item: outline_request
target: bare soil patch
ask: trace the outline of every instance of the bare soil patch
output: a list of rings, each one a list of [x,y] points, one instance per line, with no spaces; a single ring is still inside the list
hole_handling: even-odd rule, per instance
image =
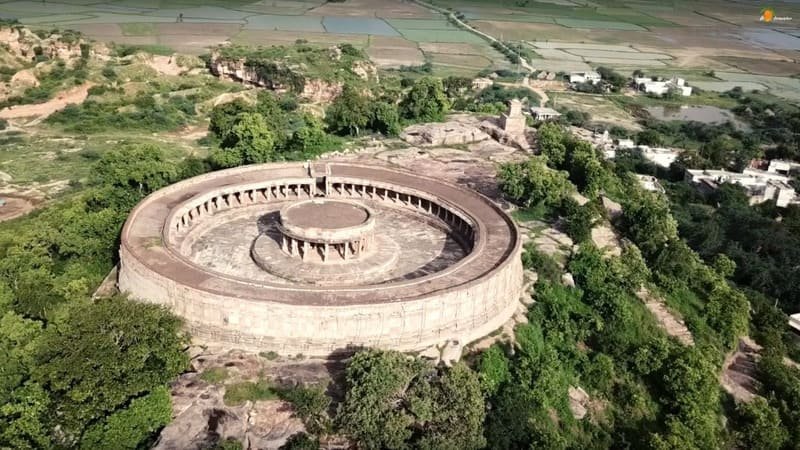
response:
[[[58,94],[56,98],[44,103],[38,104],[13,106],[0,110],[0,118],[5,119],[13,119],[29,117],[37,117],[42,119],[64,108],[70,104],[81,104],[87,97],[89,88],[96,84],[92,82],[88,82]]]
[[[123,35],[121,27],[117,24],[107,23],[109,24],[72,24],[69,28],[79,31],[92,37],[97,36],[121,36]]]
[[[2,206],[0,206],[0,222],[14,219],[25,215],[34,210],[41,200],[23,197],[17,197],[0,194],[0,199],[4,199],[6,203]]]
[[[344,3],[327,3],[309,11],[309,15],[334,16],[369,17],[396,18],[431,18],[435,15],[426,8],[410,2],[399,2],[395,0],[349,0]]]
[[[461,68],[474,69],[481,69],[490,66],[492,62],[489,58],[479,55],[440,54],[430,54],[435,64],[443,65]]]
[[[424,56],[416,44],[403,38],[378,36],[373,36],[370,41],[370,45],[366,50],[367,54],[374,63],[380,67],[398,67],[402,65],[422,65],[425,61]]]
[[[425,52],[450,54],[473,55],[481,55],[485,53],[484,49],[477,45],[465,43],[423,43],[418,44],[420,49]]]
[[[800,74],[800,64],[794,61],[778,60],[769,60],[761,58],[747,58],[732,56],[717,56],[715,59],[729,65],[751,73],[757,74],[781,76],[790,76]]]
[[[233,36],[241,30],[242,26],[237,24],[211,23],[187,23],[161,23],[155,24],[156,34],[160,36],[165,35],[218,35]]]
[[[405,65],[407,66],[420,65],[424,63],[425,59],[422,53],[418,49],[406,48],[377,47],[370,47],[367,51],[368,56],[378,67],[385,68],[396,68]]]
[[[244,30],[232,38],[234,42],[243,44],[254,45],[282,45],[291,44],[300,39],[305,39],[307,42],[331,45],[341,43],[349,43],[359,47],[366,47],[368,38],[368,35],[347,35],[331,33],[319,33],[280,31],[263,30]]]

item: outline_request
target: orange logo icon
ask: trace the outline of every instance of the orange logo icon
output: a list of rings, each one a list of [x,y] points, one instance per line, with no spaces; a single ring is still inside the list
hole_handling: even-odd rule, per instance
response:
[[[761,12],[760,21],[767,22],[767,23],[772,22],[775,16],[774,11],[772,8],[764,8]]]

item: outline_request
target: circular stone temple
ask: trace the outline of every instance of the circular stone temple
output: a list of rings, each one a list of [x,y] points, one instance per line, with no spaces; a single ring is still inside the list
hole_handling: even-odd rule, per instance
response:
[[[280,212],[281,249],[290,256],[299,256],[303,261],[329,263],[334,259],[344,260],[357,259],[369,252],[374,243],[375,214],[367,207],[353,202],[338,200],[315,199],[286,205]]]
[[[501,327],[515,313],[522,288],[521,240],[514,222],[493,202],[470,189],[387,166],[334,162],[265,164],[218,171],[176,183],[148,196],[132,211],[121,233],[119,289],[136,299],[166,305],[183,318],[195,340],[255,350],[321,356],[368,346],[416,352],[454,339],[465,344],[489,334]]]

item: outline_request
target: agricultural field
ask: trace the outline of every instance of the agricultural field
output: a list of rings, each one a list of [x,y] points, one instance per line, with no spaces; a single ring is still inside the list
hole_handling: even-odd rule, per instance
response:
[[[226,42],[260,45],[286,45],[302,39],[314,44],[349,43],[366,50],[381,68],[420,65],[430,61],[437,72],[450,74],[471,75],[483,69],[509,67],[505,57],[491,47],[483,38],[454,26],[442,15],[414,3],[389,0],[348,0],[342,3],[327,3],[322,0],[297,1],[275,0],[225,2],[221,1],[181,0],[166,4],[150,0],[113,0],[100,4],[79,4],[88,2],[68,0],[41,2],[33,0],[0,1],[0,17],[16,18],[24,24],[41,28],[71,28],[103,41],[134,45],[161,46],[183,53],[202,54],[210,47]],[[428,51],[424,49],[438,44],[460,46],[457,50]]]
[[[0,16],[18,18],[22,23],[41,28],[74,28],[102,41],[160,47],[184,53],[203,54],[210,47],[226,42],[260,45],[286,45],[301,39],[313,44],[349,43],[365,50],[381,69],[432,64],[435,74],[470,76],[483,69],[514,67],[481,36],[453,25],[443,14],[410,0],[348,0],[330,3],[323,0],[180,0],[168,2],[152,0],[109,0],[98,4],[87,0],[0,0]],[[800,32],[790,24],[765,24],[758,22],[759,9],[749,4],[710,0],[699,6],[688,0],[677,0],[667,3],[645,0],[627,2],[562,0],[429,0],[434,5],[458,13],[471,27],[504,41],[525,42],[539,57],[530,62],[534,68],[551,71],[586,71],[601,65],[627,72],[642,68],[670,74],[694,69],[774,78],[698,80],[706,90],[721,90],[736,82],[750,89],[767,89],[788,99],[795,98],[793,81],[776,79],[800,74]],[[779,14],[800,17],[799,4],[782,4]]]
[[[627,68],[663,68],[668,66],[672,56],[665,53],[657,53],[640,51],[632,46],[593,44],[544,41],[534,41],[525,43],[543,58],[530,61],[538,69],[553,71],[566,71],[564,67],[569,67],[569,70],[589,70],[590,67],[605,66]],[[575,62],[583,62],[586,68],[572,68],[577,66],[572,64],[564,65],[564,61]]]
[[[601,96],[594,96],[569,92],[565,92],[553,93],[549,93],[551,103],[557,107],[565,107],[584,112],[588,112],[591,116],[591,122],[600,125],[608,127],[613,126],[619,126],[631,130],[639,130],[640,126],[636,122],[636,118],[631,114],[629,109],[624,108],[610,98]]]

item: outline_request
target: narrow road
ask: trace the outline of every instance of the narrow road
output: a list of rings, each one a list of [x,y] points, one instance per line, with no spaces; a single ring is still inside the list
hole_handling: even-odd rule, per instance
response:
[[[428,3],[423,0],[412,0],[412,2],[447,16],[450,20],[466,30],[483,38],[493,43],[498,43],[516,55],[520,60],[520,65],[529,72],[535,71],[528,61],[512,49],[507,46],[501,41],[492,36],[477,29],[471,26],[457,17],[453,12]]]
[[[538,105],[543,108],[547,103],[549,101],[549,97],[543,89],[536,87],[530,85],[530,81],[528,76],[525,76],[522,81],[513,83],[504,82],[500,82],[494,83],[506,87],[520,87],[528,89],[532,91],[537,94],[540,100]]]
[[[43,103],[10,106],[0,111],[0,119],[15,119],[31,117],[36,117],[41,120],[71,104],[79,104],[83,102],[88,95],[88,90],[96,84],[92,82],[88,82],[60,93],[54,98]]]

